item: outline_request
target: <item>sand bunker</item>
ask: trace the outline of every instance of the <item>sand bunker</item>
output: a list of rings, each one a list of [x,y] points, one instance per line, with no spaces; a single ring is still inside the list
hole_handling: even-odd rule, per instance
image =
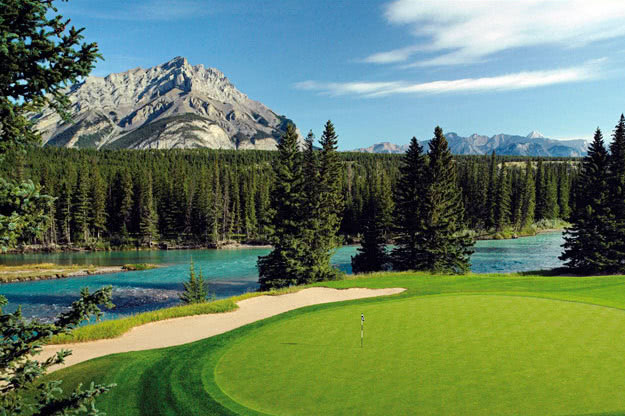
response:
[[[72,350],[72,355],[67,358],[64,365],[55,367],[54,370],[106,355],[131,351],[136,351],[167,347],[184,344],[224,333],[247,324],[298,308],[318,304],[397,294],[403,292],[404,288],[374,289],[354,288],[341,290],[318,287],[304,289],[298,292],[277,296],[258,296],[238,302],[239,309],[230,312],[192,316],[155,322],[136,327],[119,338],[72,344],[46,346],[38,359],[44,359],[63,349]]]

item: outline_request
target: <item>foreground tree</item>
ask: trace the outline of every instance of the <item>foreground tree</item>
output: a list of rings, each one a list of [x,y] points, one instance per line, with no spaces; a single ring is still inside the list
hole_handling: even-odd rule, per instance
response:
[[[24,146],[40,143],[40,136],[32,128],[28,115],[37,112],[47,105],[57,110],[66,118],[69,101],[62,91],[63,87],[88,74],[99,55],[96,43],[81,44],[83,29],[68,28],[69,21],[57,14],[52,0],[3,0],[0,4],[0,162],[4,161],[7,152],[23,152]],[[8,180],[2,180],[0,208],[0,249],[10,248],[34,234],[39,235],[49,220],[42,212],[49,212],[51,200],[40,195],[40,187],[29,181],[21,184]]]
[[[427,165],[422,146],[418,142],[414,136],[404,157],[400,169],[400,177],[396,188],[395,203],[396,248],[392,252],[392,262],[394,270],[417,270],[423,268],[424,254],[423,249],[425,241],[426,222],[423,197],[427,188],[426,178],[427,172]]]
[[[317,197],[313,199],[316,212],[309,211],[304,215],[312,215],[318,218],[318,228],[314,232],[316,244],[316,249],[314,254],[315,260],[311,270],[305,273],[304,280],[300,283],[308,283],[316,281],[332,280],[338,277],[338,270],[331,266],[330,260],[334,250],[340,246],[342,242],[338,234],[338,230],[340,225],[344,206],[344,197],[341,191],[342,163],[337,152],[338,146],[338,137],[331,121],[326,122],[320,141],[321,149],[318,159],[318,183],[316,187]],[[303,178],[306,183],[310,178]]]
[[[289,124],[285,134],[278,145],[278,158],[275,163],[274,168],[275,177],[271,200],[272,220],[272,226],[270,238],[273,248],[269,255],[259,257],[257,264],[259,272],[260,289],[265,290],[293,285],[301,281],[304,268],[302,264],[304,249],[302,242],[301,232],[303,199],[303,182],[301,156],[298,150],[298,141],[297,132],[293,124]]]
[[[96,397],[108,391],[113,385],[96,385],[92,382],[88,389],[83,390],[80,386],[70,394],[62,394],[62,380],[40,383],[39,379],[44,375],[50,367],[63,363],[65,358],[72,353],[66,349],[43,361],[38,361],[33,358],[41,352],[42,348],[53,336],[68,333],[80,323],[93,317],[97,319],[103,314],[98,305],[112,307],[111,299],[112,287],[107,287],[90,294],[88,289],[82,289],[80,299],[72,303],[69,311],[59,315],[52,325],[24,319],[20,309],[13,313],[0,315],[0,416],[17,415],[35,415],[40,416],[89,414],[94,416],[101,415],[94,404]],[[0,295],[0,306],[6,305],[6,299]]]
[[[186,304],[194,304],[206,302],[209,296],[208,285],[204,278],[201,270],[196,275],[193,261],[191,261],[188,281],[182,283],[184,289],[180,297],[181,301]]]
[[[566,229],[564,248],[564,252],[560,258],[568,268],[580,273],[596,273],[605,272],[611,269],[611,262],[607,256],[610,243],[608,236],[606,226],[613,223],[609,210],[608,163],[609,156],[605,147],[601,131],[597,129],[592,142],[588,149],[588,154],[583,158],[581,171],[578,178],[575,209],[570,216],[571,227]]]
[[[428,179],[427,186],[424,196],[424,204],[421,212],[424,218],[425,224],[422,249],[423,253],[422,269],[445,273],[464,273],[468,271],[470,266],[469,257],[473,252],[472,247],[475,241],[465,233],[464,218],[464,210],[461,192],[457,184],[457,174],[456,167],[441,128],[437,126],[434,132],[434,138],[430,141],[428,156],[429,162],[426,173]]]

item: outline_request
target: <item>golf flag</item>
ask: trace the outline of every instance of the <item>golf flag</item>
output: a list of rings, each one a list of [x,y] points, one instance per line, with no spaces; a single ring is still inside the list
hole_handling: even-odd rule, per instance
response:
[[[363,347],[364,331],[364,323],[365,319],[364,314],[363,312],[361,315],[361,348]]]

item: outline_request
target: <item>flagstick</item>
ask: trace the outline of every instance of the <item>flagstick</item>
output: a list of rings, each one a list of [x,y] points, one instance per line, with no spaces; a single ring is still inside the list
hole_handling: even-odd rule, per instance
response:
[[[364,314],[361,314],[361,348],[363,348],[364,330]]]

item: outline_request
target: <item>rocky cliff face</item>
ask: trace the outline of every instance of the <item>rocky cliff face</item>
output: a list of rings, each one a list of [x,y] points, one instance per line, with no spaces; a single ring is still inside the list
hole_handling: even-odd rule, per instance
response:
[[[278,115],[261,103],[250,99],[238,90],[219,70],[201,65],[191,66],[185,58],[177,57],[166,63],[147,69],[138,68],[104,77],[89,77],[83,82],[69,88],[67,92],[71,102],[72,123],[64,123],[54,111],[46,110],[33,118],[36,128],[41,132],[45,145],[81,148],[126,148],[139,149],[158,148],[162,149],[179,148],[259,149],[270,150],[275,148],[289,121],[286,117]]]

